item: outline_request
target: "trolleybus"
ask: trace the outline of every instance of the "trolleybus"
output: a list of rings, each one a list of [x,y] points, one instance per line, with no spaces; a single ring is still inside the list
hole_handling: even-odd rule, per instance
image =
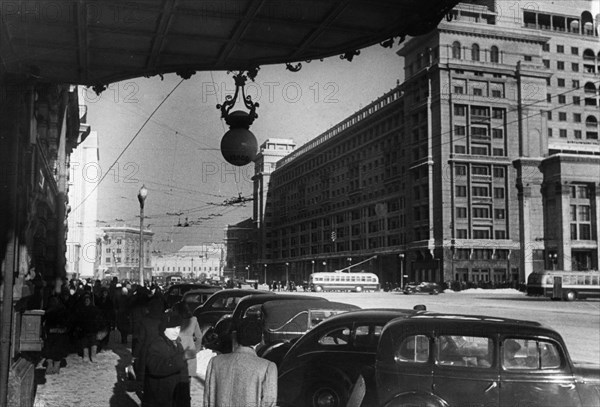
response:
[[[582,299],[590,297],[600,298],[600,273],[598,270],[592,271],[569,271],[547,270],[546,271],[536,272],[529,275],[527,283],[527,295],[542,295],[557,300],[563,299],[569,301],[577,299]]]
[[[378,291],[380,288],[378,276],[376,274],[367,272],[341,272],[319,272],[311,274],[309,278],[309,287],[311,291],[319,292],[324,291],[353,291],[357,292],[368,291]]]

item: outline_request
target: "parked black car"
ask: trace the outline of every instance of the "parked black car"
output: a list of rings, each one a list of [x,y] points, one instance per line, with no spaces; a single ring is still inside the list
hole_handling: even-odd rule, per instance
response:
[[[252,289],[237,289],[225,289],[218,291],[208,298],[205,303],[198,307],[194,311],[194,315],[197,319],[200,326],[204,333],[209,327],[214,327],[218,320],[224,315],[232,313],[240,299],[248,295],[268,295],[273,294],[269,291]]]
[[[426,293],[432,295],[436,295],[443,292],[442,287],[438,284],[434,282],[423,282],[419,283],[409,282],[404,288],[402,293],[407,294]]]
[[[231,352],[232,346],[232,333],[241,320],[246,316],[248,309],[256,306],[260,306],[269,301],[277,300],[281,302],[288,301],[322,301],[327,302],[326,298],[301,295],[266,293],[257,294],[255,289],[252,294],[240,298],[235,307],[230,313],[223,315],[215,325],[213,332],[208,332],[210,338],[207,337],[207,346],[222,353],[226,353]],[[255,316],[258,317],[259,309]]]
[[[219,286],[214,286],[216,287],[209,288],[193,289],[186,292],[185,293],[180,301],[187,303],[191,310],[195,310],[196,308],[200,306],[217,291],[221,291],[223,288]]]
[[[596,365],[579,365],[572,362],[562,337],[555,331],[536,322],[505,319],[494,317],[463,315],[425,314],[408,318],[391,320],[384,328],[379,343],[375,368],[378,405],[388,407],[415,405],[436,407],[473,405],[490,406],[523,406],[537,407],[556,406],[585,407],[600,405],[600,367]]]
[[[393,309],[367,309],[363,310],[350,311],[327,319],[308,331],[293,344],[279,365],[279,389],[278,399],[279,405],[287,407],[318,407],[323,406],[340,407],[346,405],[352,386],[360,375],[367,376],[373,381],[376,352],[379,338],[384,326],[392,319],[411,316],[421,312],[415,310]]]
[[[165,297],[167,302],[168,307],[172,307],[176,303],[180,301],[185,293],[191,290],[198,289],[210,289],[217,290],[221,287],[216,287],[212,285],[207,284],[195,283],[181,283],[179,284],[175,284],[168,287],[165,293]]]

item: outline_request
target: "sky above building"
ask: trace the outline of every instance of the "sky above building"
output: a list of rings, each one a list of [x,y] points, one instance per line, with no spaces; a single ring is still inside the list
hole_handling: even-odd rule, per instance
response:
[[[223,159],[220,150],[221,137],[228,130],[216,106],[235,90],[232,73],[216,72],[198,72],[186,81],[173,74],[162,77],[140,78],[112,84],[98,96],[89,88],[85,93],[84,101],[88,107],[88,122],[98,134],[100,162],[98,166],[78,166],[88,181],[101,180],[98,187],[98,226],[139,226],[138,190],[144,183],[148,190],[145,206],[145,225],[155,232],[153,249],[167,252],[178,250],[181,246],[223,241],[225,227],[252,216],[252,202],[234,206],[218,205],[228,199],[239,196],[250,197],[252,193],[253,164],[235,168]],[[262,66],[254,82],[248,81],[245,92],[261,105],[257,109],[258,116],[251,128],[260,146],[267,138],[291,138],[300,146],[322,133],[391,89],[403,78],[403,59],[396,55],[397,45],[392,49],[377,45],[363,50],[351,62],[335,57],[303,63],[300,72],[290,72],[282,65]],[[238,103],[235,108],[245,109]]]

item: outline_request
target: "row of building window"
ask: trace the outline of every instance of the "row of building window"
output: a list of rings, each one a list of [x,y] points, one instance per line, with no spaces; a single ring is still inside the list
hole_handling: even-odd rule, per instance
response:
[[[213,267],[209,266],[210,267],[196,267],[194,266],[192,271],[192,267],[178,266],[177,267],[173,266],[174,267],[168,266],[164,266],[160,267],[154,267],[154,271],[170,272],[171,271],[175,272],[196,271],[213,271]],[[214,267],[214,270],[217,271],[219,267]]]
[[[490,192],[493,188],[493,199],[504,199],[505,195],[505,188],[501,187],[491,187],[487,185],[480,185],[476,186],[471,186],[472,197],[488,198],[492,198]],[[457,185],[455,191],[457,197],[467,197],[467,186],[463,185]]]
[[[471,174],[481,176],[490,176],[490,167],[486,165],[471,165]],[[455,176],[467,176],[467,164],[455,164]],[[505,178],[505,167],[493,166],[493,178]]]
[[[598,138],[598,132],[592,131],[586,131],[585,133],[586,137],[585,138],[589,140],[597,140]],[[583,139],[583,132],[580,130],[573,130],[573,137],[576,139]],[[567,138],[567,133],[568,133],[567,129],[559,129],[559,137],[562,138]],[[548,127],[547,132],[548,137],[553,137],[554,135],[554,129]]]
[[[587,64],[583,63],[583,72],[588,73],[592,73],[592,74],[596,73],[596,66],[591,64]],[[565,71],[565,61],[556,61],[556,70],[561,71]],[[580,72],[580,63],[571,63],[571,72]],[[542,61],[545,67],[549,69],[551,68],[550,64],[550,60],[544,59]]]
[[[586,48],[583,52],[583,58],[587,60],[592,60],[596,58],[596,54],[592,49]],[[564,45],[560,44],[556,44],[556,53],[561,54],[565,54],[565,49]],[[579,55],[579,47],[571,47],[570,50],[572,55]],[[546,43],[542,45],[542,50],[546,52],[550,52],[550,43]],[[600,59],[600,50],[597,54],[598,59]]]
[[[452,58],[457,59],[463,59],[463,54],[466,56],[470,49],[470,59],[474,61],[481,61],[481,49],[478,43],[473,43],[470,48],[464,48],[459,41],[454,41],[452,45]],[[489,60],[485,62],[500,63],[500,52],[498,46],[492,46],[489,50]]]

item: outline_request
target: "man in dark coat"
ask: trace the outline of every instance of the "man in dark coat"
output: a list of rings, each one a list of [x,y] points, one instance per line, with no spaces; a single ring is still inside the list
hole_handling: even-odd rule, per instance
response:
[[[76,311],[74,317],[74,325],[79,339],[84,361],[95,361],[97,349],[97,334],[103,321],[99,309],[93,305],[92,294],[90,293],[85,293],[81,299],[82,303]]]
[[[186,387],[185,385],[189,380],[187,365],[187,360],[197,357],[194,349],[184,350],[179,339],[179,333],[183,319],[178,313],[169,310],[164,315],[161,325],[161,335],[154,339],[147,349],[145,360],[146,368],[144,382],[144,388],[141,407],[184,407],[190,405],[189,383]]]
[[[156,338],[162,335],[161,329],[165,327],[161,325],[165,309],[164,302],[159,298],[152,298],[148,304],[148,313],[142,318],[141,323],[139,341],[136,351],[133,355],[135,359],[135,363],[134,364],[137,380],[144,384],[146,364],[146,355],[150,345]]]

